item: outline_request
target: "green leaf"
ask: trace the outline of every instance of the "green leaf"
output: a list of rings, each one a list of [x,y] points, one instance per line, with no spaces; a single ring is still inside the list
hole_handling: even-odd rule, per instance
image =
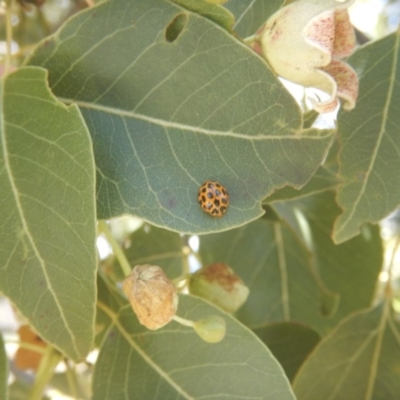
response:
[[[303,127],[306,128],[311,128],[315,121],[316,121],[320,114],[313,110],[310,110],[303,115]]]
[[[0,333],[0,398],[5,400],[8,399],[7,381],[8,379],[8,362],[7,355],[6,355],[4,343],[2,335]]]
[[[15,304],[43,339],[51,343],[69,357],[77,361],[83,358],[90,349],[92,343],[95,308],[95,276],[96,264],[95,241],[95,212],[94,165],[90,139],[78,109],[74,106],[67,107],[56,100],[49,91],[46,82],[46,71],[39,68],[27,67],[7,76],[2,83],[0,101],[1,114],[0,145],[0,184],[2,195],[0,201],[0,241],[0,288]]]
[[[399,326],[391,312],[389,300],[373,309],[355,314],[346,320],[326,338],[322,340],[295,378],[294,389],[298,400],[313,400],[328,399],[332,400],[353,399],[368,399],[381,400],[397,399],[400,392],[400,331]]]
[[[122,291],[118,289],[114,282],[109,279],[107,275],[100,270],[97,279],[97,294],[98,302],[100,302],[110,309],[115,311],[117,313],[120,308],[126,304],[126,300],[122,296]],[[113,322],[109,315],[104,312],[101,308],[97,307],[96,318],[96,327],[95,346],[100,347],[109,329]]]
[[[304,239],[306,244],[314,254],[314,264],[327,288],[340,296],[336,313],[324,321],[325,328],[334,327],[341,319],[358,310],[370,307],[375,295],[377,280],[383,264],[383,250],[379,227],[366,225],[362,228],[362,233],[350,240],[340,245],[335,245],[331,237],[332,227],[335,220],[341,212],[335,201],[335,192],[326,191],[312,196],[286,203],[274,203],[273,207]]]
[[[321,288],[312,270],[312,255],[299,237],[287,223],[278,221],[272,222],[265,219],[260,219],[241,228],[218,234],[203,235],[200,239],[200,255],[204,266],[213,262],[222,262],[228,264],[246,284],[250,290],[250,294],[246,302],[236,314],[241,321],[253,329],[263,327],[272,322],[294,321],[303,323],[314,327],[318,329],[323,323],[322,311],[320,302]]]
[[[289,380],[293,379],[298,369],[320,340],[320,336],[315,331],[308,327],[299,324],[289,323],[276,323],[256,330],[253,330],[268,347],[282,366]]]
[[[23,381],[22,380],[17,378],[10,386],[9,389],[9,400],[25,400],[29,399],[30,394],[32,387],[32,386]],[[51,400],[49,397],[45,396],[41,396],[39,400]]]
[[[146,224],[131,234],[130,239],[130,246],[125,250],[125,254],[132,268],[137,265],[147,264],[160,266],[171,280],[179,276],[183,273],[183,263],[187,256],[182,251],[183,242],[179,234],[170,231]]]
[[[243,38],[255,34],[258,29],[265,23],[270,16],[281,8],[284,4],[286,0],[229,0],[224,6],[231,11],[236,18],[236,23],[234,27],[235,31]]]
[[[175,3],[188,10],[199,14],[207,18],[216,23],[228,31],[232,31],[232,28],[235,22],[234,17],[227,9],[219,5],[215,4],[211,4],[203,0],[172,0],[173,3]]]
[[[357,72],[360,78],[359,98],[355,109],[350,113],[342,113],[338,119],[341,144],[340,161],[341,166],[340,173],[344,181],[343,186],[339,188],[337,200],[339,205],[344,211],[335,224],[334,235],[335,242],[340,243],[356,235],[361,225],[366,222],[377,223],[396,208],[400,203],[400,176],[398,172],[400,165],[399,107],[400,97],[400,27],[397,32],[363,47],[352,56],[349,61]]]
[[[49,82],[54,93],[67,103],[77,102],[92,135],[98,173],[97,178],[98,218],[108,218],[126,213],[133,213],[157,226],[188,233],[206,233],[225,230],[242,225],[262,215],[261,200],[277,188],[287,185],[301,186],[306,183],[322,161],[332,140],[332,131],[315,129],[303,130],[300,110],[293,99],[259,56],[220,27],[204,18],[167,1],[155,0],[114,0],[91,8],[67,22],[62,30],[42,44],[32,56],[29,62],[49,69]],[[228,190],[231,202],[229,210],[223,218],[215,219],[204,213],[197,201],[198,187],[208,179],[220,181]],[[167,28],[179,16],[185,16],[185,24],[172,42],[166,39]]]
[[[78,373],[72,369],[67,370],[67,372],[55,373],[52,377],[48,385],[53,389],[54,389],[71,398],[82,400],[89,400],[90,398],[91,388],[89,382],[91,378],[90,374],[90,370],[83,371]]]
[[[124,307],[117,316],[112,310],[107,310],[114,320],[114,327],[109,331],[108,336],[101,349],[95,370],[93,385],[93,400],[108,399],[145,399],[149,398],[182,399],[216,398],[220,400],[243,398],[275,399],[277,400],[294,399],[289,383],[281,368],[269,351],[253,333],[241,325],[233,318],[201,300],[190,296],[180,296],[179,316],[193,320],[216,314],[222,316],[227,324],[227,334],[221,342],[214,344],[204,343],[191,328],[183,326],[173,321],[165,327],[156,331],[150,331],[139,324],[130,307]],[[256,357],[249,357],[249,354],[256,354]]]
[[[286,187],[279,190],[274,193],[263,201],[264,204],[267,204],[279,201],[289,200],[304,197],[313,194],[336,188],[339,182],[339,181],[335,174],[323,166],[321,166],[316,172],[308,183],[300,189],[296,189],[291,187]]]

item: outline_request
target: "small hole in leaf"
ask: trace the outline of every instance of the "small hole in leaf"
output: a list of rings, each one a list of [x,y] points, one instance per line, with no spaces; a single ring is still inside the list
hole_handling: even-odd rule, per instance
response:
[[[187,18],[186,14],[178,14],[170,23],[167,27],[165,33],[165,37],[168,42],[173,42],[176,40],[183,30],[187,22]]]

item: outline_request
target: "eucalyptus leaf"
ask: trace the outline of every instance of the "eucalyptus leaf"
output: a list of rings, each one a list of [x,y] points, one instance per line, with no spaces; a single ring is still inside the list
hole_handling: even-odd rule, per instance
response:
[[[398,31],[382,39],[363,46],[348,60],[359,74],[360,82],[359,97],[356,108],[350,113],[341,113],[338,120],[341,146],[340,157],[340,174],[344,181],[339,190],[337,198],[339,206],[344,210],[335,225],[333,237],[336,243],[340,243],[356,235],[359,231],[361,225],[366,222],[377,223],[395,209],[400,203],[400,176],[398,172],[400,165],[399,107],[400,97],[400,26]]]
[[[60,31],[40,45],[33,54],[28,63],[42,66],[49,70],[49,83],[53,92],[65,103],[78,103],[92,136],[97,168],[98,218],[108,218],[126,213],[135,214],[157,226],[188,233],[206,233],[225,230],[245,224],[262,215],[261,200],[276,189],[288,185],[300,187],[307,182],[323,160],[332,140],[332,130],[302,129],[302,114],[293,99],[259,56],[223,29],[209,20],[167,1],[155,0],[114,0],[97,5],[69,20]],[[198,190],[205,180],[218,180],[228,189],[231,205],[223,218],[213,219],[200,208],[196,197]],[[185,23],[170,37],[168,28],[178,18]]]
[[[231,317],[200,299],[182,295],[179,300],[179,315],[187,319],[196,320],[211,315],[220,315],[227,323],[227,332],[225,338],[217,344],[210,344],[202,341],[191,328],[183,326],[173,321],[162,329],[155,331],[148,330],[139,324],[130,307],[123,308],[118,315],[111,310],[107,310],[114,320],[114,326],[109,332],[101,350],[95,369],[93,385],[93,400],[110,399],[116,400],[128,398],[132,400],[152,398],[173,399],[198,399],[205,398],[223,400],[243,398],[253,398],[273,400],[294,399],[289,383],[280,365],[257,337]],[[256,354],[256,357],[249,357],[249,354]]]
[[[299,372],[294,381],[294,389],[298,400],[320,400],[367,399],[382,400],[397,399],[400,392],[400,327],[391,311],[391,300],[387,301],[371,310],[363,311],[353,315],[342,323],[327,337],[321,341]]]
[[[0,333],[0,399],[8,400],[8,388],[7,384],[8,376],[8,362],[7,355],[6,355],[4,343],[2,335]]]
[[[95,241],[95,190],[94,165],[90,137],[77,107],[64,105],[56,100],[49,91],[46,80],[46,71],[36,67],[28,67],[6,76],[0,88],[1,125],[0,134],[0,185],[2,195],[0,199],[0,266],[0,290],[11,299],[43,339],[51,343],[68,356],[77,361],[87,354],[92,345],[95,308],[95,278],[96,264]]]
[[[224,6],[232,12],[236,18],[236,22],[234,28],[237,33],[243,38],[255,34],[258,29],[265,23],[270,16],[281,8],[284,4],[286,0],[229,0]]]

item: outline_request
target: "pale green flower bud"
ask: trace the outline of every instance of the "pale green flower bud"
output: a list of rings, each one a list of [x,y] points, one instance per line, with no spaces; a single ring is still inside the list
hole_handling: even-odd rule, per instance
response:
[[[193,327],[195,331],[205,342],[212,343],[217,343],[221,341],[225,337],[226,331],[226,325],[225,320],[221,317],[216,315],[212,315],[201,319],[195,322],[194,323]]]

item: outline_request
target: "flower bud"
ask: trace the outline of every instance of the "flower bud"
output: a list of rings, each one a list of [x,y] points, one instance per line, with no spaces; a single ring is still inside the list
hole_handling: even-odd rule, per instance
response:
[[[221,341],[225,337],[226,331],[226,325],[225,321],[221,316],[213,315],[208,317],[200,319],[194,323],[193,327],[195,331],[205,342],[212,343],[217,343]]]
[[[249,293],[249,289],[244,283],[234,272],[228,265],[221,263],[213,263],[201,269],[191,276],[189,284],[190,293],[206,299],[228,312],[232,313],[238,310],[246,300]]]
[[[160,267],[147,265],[137,265],[123,282],[123,290],[129,300],[133,310],[137,316],[141,324],[152,330],[158,329],[169,323],[176,313],[178,302],[177,290],[174,285],[166,276]]]
[[[256,51],[261,52],[278,75],[286,79],[304,86],[316,88],[330,95],[328,100],[319,102],[313,101],[314,109],[318,112],[327,112],[332,111],[337,107],[339,97],[344,100],[344,108],[349,110],[354,108],[358,93],[358,78],[356,72],[346,63],[340,59],[349,56],[355,48],[355,34],[346,10],[355,0],[299,0],[291,3],[272,15],[258,33],[256,42],[252,46]]]

